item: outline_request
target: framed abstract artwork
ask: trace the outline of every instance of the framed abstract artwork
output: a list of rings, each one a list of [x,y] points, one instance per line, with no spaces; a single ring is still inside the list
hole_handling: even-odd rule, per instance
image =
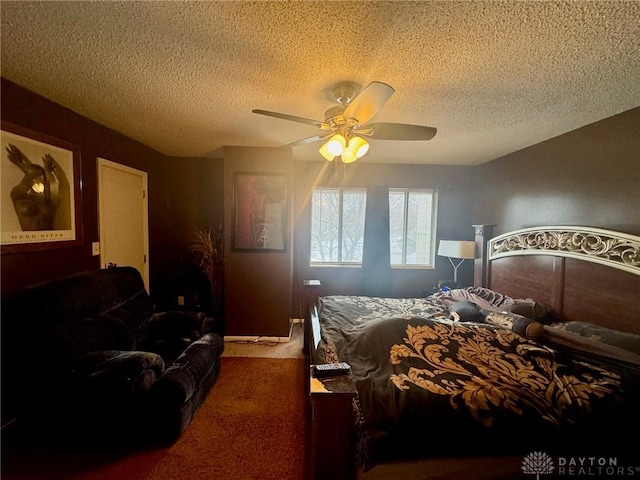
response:
[[[80,151],[78,146],[2,121],[0,159],[0,207],[1,221],[0,230],[2,253],[11,253],[77,246],[82,244],[82,228],[80,174]]]
[[[262,252],[285,251],[287,247],[286,237],[287,227],[287,176],[282,174],[262,173],[235,172],[233,178],[233,221],[232,250]]]

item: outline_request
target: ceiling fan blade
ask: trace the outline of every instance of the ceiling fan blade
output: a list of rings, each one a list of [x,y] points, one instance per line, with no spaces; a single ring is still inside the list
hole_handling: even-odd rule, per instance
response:
[[[331,128],[323,122],[315,120],[281,113],[263,110],[255,109],[251,112],[258,114],[269,116],[282,119],[311,125],[320,128],[327,129]]]
[[[347,106],[343,114],[345,119],[351,119],[357,122],[357,124],[362,125],[366,123],[374,117],[395,91],[392,87],[384,83],[378,82],[372,82],[359,93]]]
[[[363,134],[373,139],[390,140],[429,140],[433,138],[437,132],[437,128],[419,125],[396,123],[388,123],[382,122],[380,123],[371,123],[363,126],[362,129],[370,130],[370,134],[363,131]]]
[[[330,134],[318,135],[317,135],[299,140],[282,146],[283,147],[293,147],[307,144],[316,142],[327,138],[331,136],[334,133],[328,133]]]

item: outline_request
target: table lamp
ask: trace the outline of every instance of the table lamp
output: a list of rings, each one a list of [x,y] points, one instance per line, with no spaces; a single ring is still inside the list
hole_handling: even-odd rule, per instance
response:
[[[475,241],[469,241],[445,240],[440,240],[437,254],[440,256],[448,257],[454,269],[454,275],[453,280],[457,285],[457,269],[462,264],[465,259],[475,259]],[[454,262],[453,258],[460,259],[457,263]]]

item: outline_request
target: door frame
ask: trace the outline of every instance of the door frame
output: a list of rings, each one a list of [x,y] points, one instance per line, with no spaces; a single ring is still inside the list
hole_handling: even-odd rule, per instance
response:
[[[144,267],[141,273],[145,287],[149,292],[149,230],[148,207],[148,176],[147,172],[112,161],[101,157],[97,157],[98,197],[98,224],[100,248],[100,264],[104,269],[103,261],[102,246],[105,246],[105,232],[101,227],[104,223],[102,213],[105,209],[105,200],[103,196],[104,189],[103,184],[103,176],[102,167],[110,168],[138,176],[141,178],[143,185],[143,233],[144,258]]]

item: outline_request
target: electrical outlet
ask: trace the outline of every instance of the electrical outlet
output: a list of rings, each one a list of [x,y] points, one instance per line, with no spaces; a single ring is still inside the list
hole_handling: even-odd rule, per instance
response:
[[[178,301],[178,305],[183,306],[185,303],[185,297],[183,296],[178,296],[177,301]]]
[[[92,255],[95,256],[100,255],[100,243],[98,242],[92,242]]]

